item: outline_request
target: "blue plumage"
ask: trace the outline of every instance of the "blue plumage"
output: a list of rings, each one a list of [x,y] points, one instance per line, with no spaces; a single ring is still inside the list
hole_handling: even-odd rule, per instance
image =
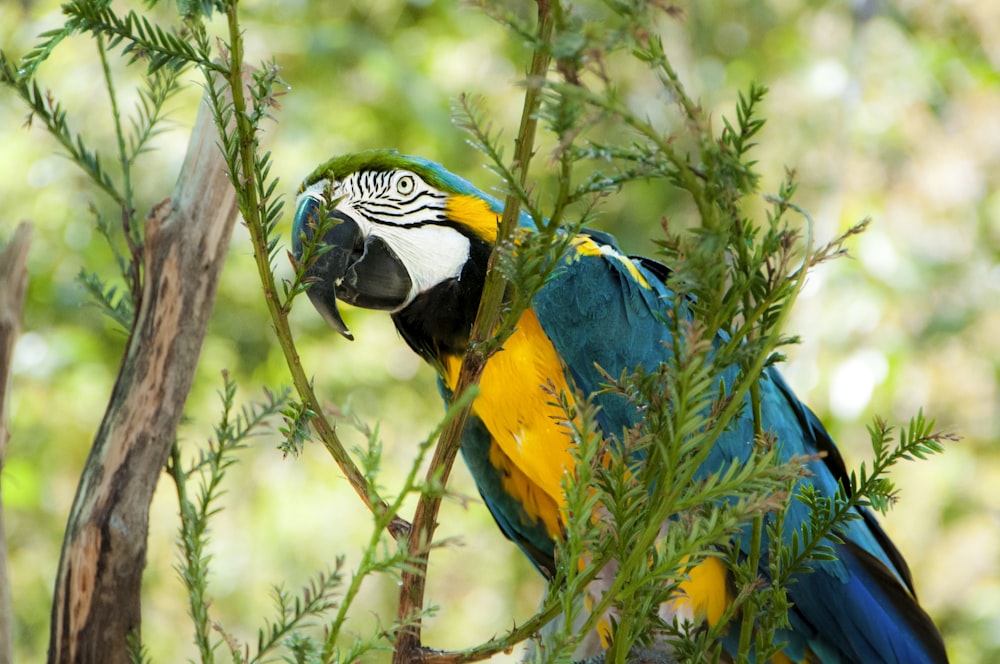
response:
[[[839,560],[813,562],[814,573],[800,575],[790,589],[792,631],[781,634],[788,642],[787,653],[799,660],[809,652],[816,662],[940,662],[946,659],[934,626],[914,601],[908,568],[868,509],[859,509],[859,517],[845,526],[844,543],[833,545]],[[670,359],[670,333],[662,318],[673,305],[673,296],[646,259],[634,259],[633,264],[649,286],[640,285],[617,253],[571,257],[559,275],[544,287],[533,302],[537,317],[583,394],[595,394],[600,426],[607,436],[634,425],[638,415],[619,396],[599,392],[605,381],[601,369],[614,377],[638,367],[652,367]],[[847,486],[846,472],[839,453],[816,416],[798,400],[777,370],[769,367],[760,382],[763,429],[776,435],[783,461],[796,456],[824,454],[824,459],[809,461],[810,481],[824,496],[833,496],[840,482]],[[732,426],[721,435],[699,472],[700,477],[719,472],[730,463],[744,461],[752,453],[753,423],[747,407]],[[794,499],[787,512],[785,535],[790,538],[793,528],[808,518],[808,506]],[[723,373],[725,382],[732,385],[736,376],[735,367]],[[750,533],[744,533],[740,545],[747,554]]]

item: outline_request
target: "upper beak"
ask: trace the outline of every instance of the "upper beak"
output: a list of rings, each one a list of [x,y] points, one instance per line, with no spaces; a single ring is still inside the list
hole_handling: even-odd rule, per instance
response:
[[[405,304],[410,295],[412,282],[403,263],[383,239],[373,235],[366,236],[357,223],[343,212],[332,210],[329,217],[338,221],[322,237],[319,244],[327,247],[306,270],[304,276],[311,282],[306,292],[313,304],[330,325],[347,339],[353,339],[353,335],[344,322],[337,307],[337,299],[364,308],[393,311]],[[310,199],[297,210],[297,216],[316,214],[320,202]],[[312,234],[315,225],[304,222],[301,227],[309,238]]]

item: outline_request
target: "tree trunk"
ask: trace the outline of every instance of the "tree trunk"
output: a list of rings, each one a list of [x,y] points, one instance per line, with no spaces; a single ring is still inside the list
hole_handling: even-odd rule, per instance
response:
[[[236,216],[235,192],[228,180],[211,112],[203,103],[172,198],[159,203],[146,219],[143,283],[132,330],[110,401],[82,474],[68,522],[54,592],[48,662],[94,662],[113,664],[128,662],[127,638],[139,638],[141,580],[146,558],[148,513],[153,491],[167,459],[192,381]]]
[[[28,277],[26,263],[28,250],[31,240],[31,225],[22,222],[18,227],[8,245],[0,255],[0,488],[2,488],[2,473],[9,435],[7,424],[7,411],[11,381],[13,352],[20,329],[20,323]],[[7,571],[7,552],[3,516],[3,506],[0,502],[0,664],[11,664],[13,657],[12,629],[13,619],[10,588]]]

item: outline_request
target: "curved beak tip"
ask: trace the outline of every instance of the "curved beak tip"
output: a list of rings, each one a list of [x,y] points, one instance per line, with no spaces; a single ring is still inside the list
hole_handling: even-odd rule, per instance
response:
[[[343,320],[339,315],[339,311],[334,314],[336,315],[329,315],[324,312],[323,316],[330,326],[342,336],[349,341],[354,341],[354,335],[346,325]]]
[[[342,336],[348,340],[353,341],[354,337],[341,316],[336,304],[336,300],[332,293],[324,293],[322,288],[317,289],[316,287],[308,289],[307,293],[314,306],[328,324]]]

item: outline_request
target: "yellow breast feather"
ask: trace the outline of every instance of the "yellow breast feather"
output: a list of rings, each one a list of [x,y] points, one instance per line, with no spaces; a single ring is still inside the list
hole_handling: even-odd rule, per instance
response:
[[[529,513],[536,510],[552,536],[560,533],[558,508],[565,504],[561,484],[564,474],[572,470],[574,461],[570,449],[572,440],[565,425],[566,415],[552,394],[571,394],[560,359],[532,311],[528,310],[522,315],[516,330],[487,364],[480,381],[480,394],[473,406],[473,413],[482,420],[502,454],[491,454],[490,461],[505,474],[504,488],[521,501]],[[446,385],[454,390],[460,367],[461,358],[449,357],[445,361]]]
[[[687,607],[691,612],[695,620],[706,620],[713,626],[718,623],[729,604],[733,601],[728,582],[728,569],[720,559],[710,557],[688,571],[688,579],[680,584],[681,595],[677,601],[678,605]]]
[[[481,419],[495,441],[488,459],[501,473],[504,490],[517,499],[531,518],[541,519],[552,538],[561,537],[561,509],[566,505],[561,483],[565,473],[572,472],[574,461],[570,447],[573,443],[566,425],[566,414],[555,402],[555,396],[561,393],[572,399],[562,363],[531,309],[522,315],[516,331],[487,363],[480,381],[480,394],[473,405],[473,413]],[[716,624],[733,598],[728,586],[728,571],[721,559],[709,558],[688,571],[688,578],[681,585],[673,606],[696,620],[707,620],[709,624]],[[460,370],[461,358],[452,356],[445,359],[445,382],[453,390]]]

